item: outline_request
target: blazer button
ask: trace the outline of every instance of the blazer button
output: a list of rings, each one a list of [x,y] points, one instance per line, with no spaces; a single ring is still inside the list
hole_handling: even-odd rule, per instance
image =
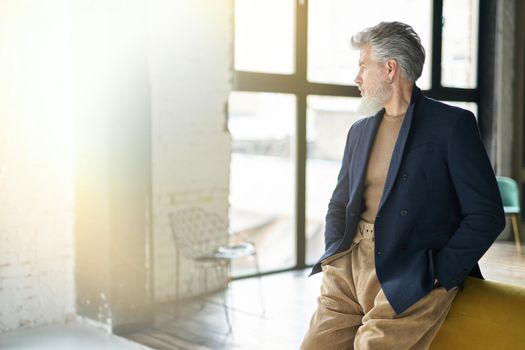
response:
[[[377,251],[377,255],[382,255],[382,252],[381,251]]]
[[[406,173],[403,173],[401,177],[402,180],[405,181],[407,180],[408,176]]]
[[[406,209],[402,209],[404,210],[401,210],[400,214],[402,215],[400,216],[405,216],[409,213],[408,212]]]

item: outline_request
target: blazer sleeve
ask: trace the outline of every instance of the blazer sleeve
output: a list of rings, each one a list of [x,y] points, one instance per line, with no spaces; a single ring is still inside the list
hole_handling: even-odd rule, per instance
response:
[[[448,167],[450,178],[453,184],[459,204],[462,216],[457,229],[445,246],[441,248],[435,258],[435,270],[438,281],[448,290],[463,283],[465,278],[478,261],[493,243],[505,226],[505,219],[501,197],[493,169],[481,139],[475,117],[470,111],[462,111],[450,132],[448,143]]]
[[[346,207],[349,200],[349,168],[351,148],[351,135],[356,123],[354,123],[350,128],[347,135],[341,167],[337,179],[337,183],[330,199],[326,216],[325,233],[325,249],[328,249],[329,246],[343,236],[346,224]]]

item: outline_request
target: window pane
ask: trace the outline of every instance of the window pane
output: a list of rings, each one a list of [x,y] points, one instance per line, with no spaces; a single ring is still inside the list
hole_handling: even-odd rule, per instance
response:
[[[418,86],[424,89],[430,89],[432,20],[432,2],[428,0],[397,0],[394,7],[392,0],[369,0],[365,2],[356,0],[309,0],[308,5],[308,44],[308,80],[316,82],[354,85],[354,78],[357,73],[359,52],[352,49],[349,43],[351,36],[361,30],[374,25],[382,21],[401,21],[411,25],[418,34],[426,51],[426,59],[422,75],[417,82]]]
[[[474,88],[477,86],[477,62],[478,40],[478,24],[479,4],[478,0],[444,0],[443,5],[443,15],[444,19],[442,43],[442,85],[447,87]]]
[[[306,255],[307,263],[314,264],[324,251],[324,238],[325,218],[330,198],[334,189],[340,168],[348,130],[353,123],[360,118],[356,111],[359,102],[359,98],[309,96],[307,100],[307,167],[306,200]]]
[[[294,210],[295,178],[295,128],[296,102],[295,95],[267,93],[231,92],[229,99],[229,118],[228,125],[232,138],[232,150],[230,170],[230,228],[233,233],[239,233],[246,239],[255,243],[258,250],[259,263],[263,271],[293,267],[295,263],[295,214]],[[252,261],[247,259],[233,264],[233,274],[237,276],[256,272]]]
[[[295,9],[293,0],[235,0],[235,69],[245,71],[252,71],[272,73],[293,74],[295,70],[294,65],[294,27]]]

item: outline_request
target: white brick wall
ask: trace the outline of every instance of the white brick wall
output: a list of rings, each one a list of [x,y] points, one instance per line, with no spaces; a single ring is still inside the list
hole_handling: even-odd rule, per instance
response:
[[[74,313],[73,244],[73,188],[71,124],[68,113],[67,42],[66,32],[67,20],[64,11],[64,0],[44,0],[22,1],[0,1],[0,226],[0,332],[16,328],[64,320],[67,315]]]
[[[150,7],[149,61],[150,65],[153,138],[154,217],[155,287],[157,300],[171,299],[174,294],[174,246],[167,222],[166,212],[172,209],[196,205],[218,213],[227,220],[229,183],[230,136],[226,129],[227,122],[225,108],[231,87],[233,47],[233,9],[231,0],[201,0],[189,2],[185,0],[157,0],[148,3]],[[189,266],[186,261],[181,267],[187,278]]]
[[[69,84],[70,48],[70,0],[5,0],[0,3],[0,216],[0,332],[20,327],[63,321],[75,311],[73,231],[73,146],[70,107],[72,88]],[[153,0],[147,2],[150,27],[148,53],[151,88],[154,187],[156,290],[158,299],[173,298],[174,249],[165,214],[170,208],[200,205],[227,218],[230,144],[225,109],[232,77],[233,1],[202,0],[194,1]]]

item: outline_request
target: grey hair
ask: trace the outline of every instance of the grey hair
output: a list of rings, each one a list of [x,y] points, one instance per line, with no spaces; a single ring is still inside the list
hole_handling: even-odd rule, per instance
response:
[[[425,51],[422,45],[419,37],[412,27],[404,23],[396,22],[383,22],[359,32],[351,37],[351,44],[354,49],[360,49],[369,43],[375,58],[380,62],[385,62],[390,59],[396,60],[401,69],[402,77],[409,81],[415,82],[421,75],[425,58]]]

